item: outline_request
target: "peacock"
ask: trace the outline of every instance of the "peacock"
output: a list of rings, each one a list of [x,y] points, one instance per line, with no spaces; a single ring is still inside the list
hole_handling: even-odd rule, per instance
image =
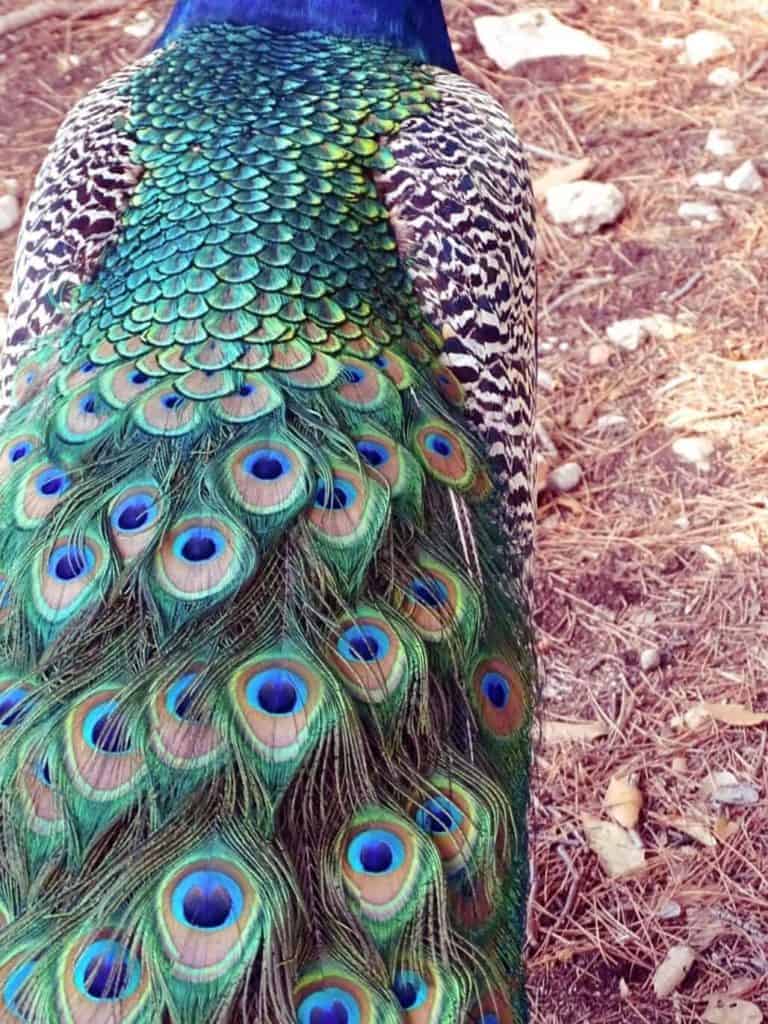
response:
[[[5,370],[9,410],[0,428],[0,1024],[519,1024],[527,1019],[523,956],[527,874],[526,813],[537,685],[530,608],[535,330],[534,216],[528,172],[521,145],[500,105],[459,75],[439,0],[178,0],[155,49],[85,97],[65,120],[44,163],[25,215],[15,263]]]

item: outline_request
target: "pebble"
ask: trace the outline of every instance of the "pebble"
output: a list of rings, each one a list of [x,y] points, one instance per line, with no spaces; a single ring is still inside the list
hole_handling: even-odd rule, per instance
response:
[[[719,170],[714,170],[696,173],[691,180],[692,185],[701,188],[718,188],[723,186],[725,176],[723,172]]]
[[[739,84],[740,80],[740,74],[735,70],[723,65],[714,68],[708,75],[707,80],[708,83],[719,88],[732,88]]]
[[[661,662],[660,650],[654,647],[650,647],[641,651],[640,656],[640,666],[643,671],[648,672],[658,668]]]
[[[674,441],[672,448],[675,454],[684,461],[694,464],[702,468],[708,467],[709,460],[714,453],[714,443],[707,437],[693,436],[680,438]]]
[[[538,370],[537,379],[539,389],[550,394],[555,388],[555,383],[553,378],[548,371],[540,367]]]
[[[635,318],[617,321],[607,327],[606,336],[612,344],[626,351],[635,352],[648,337],[649,333],[647,327],[642,319]]]
[[[600,366],[607,364],[613,354],[612,348],[603,342],[592,344],[588,351],[588,364],[593,367]]]
[[[680,57],[681,62],[696,66],[731,54],[735,52],[735,47],[729,38],[722,33],[716,31],[703,29],[692,33],[685,37],[685,51]]]
[[[692,223],[692,226],[700,226],[706,223],[718,223],[722,221],[722,215],[720,209],[717,205],[709,203],[696,201],[684,201],[678,208],[678,215],[683,219]]]
[[[527,61],[549,58],[586,57],[609,60],[611,53],[607,46],[587,33],[564,24],[545,8],[529,8],[507,15],[490,15],[476,18],[474,24],[478,39],[488,57],[503,70],[507,70]]]
[[[736,782],[716,786],[712,792],[712,799],[717,803],[735,806],[748,806],[757,803],[760,797],[759,790],[753,783],[743,782]]]
[[[722,129],[712,128],[708,134],[705,146],[706,151],[716,156],[722,157],[735,155],[737,148],[735,140]]]
[[[603,433],[622,430],[628,426],[628,421],[626,417],[618,413],[607,413],[598,417],[593,428],[598,432]]]
[[[724,181],[725,188],[732,192],[753,193],[761,191],[763,187],[763,180],[756,166],[751,160],[747,160],[738,166]]]
[[[20,219],[21,209],[17,196],[11,193],[0,196],[0,234],[14,228]]]
[[[576,462],[568,462],[557,467],[550,472],[548,480],[549,486],[555,491],[559,493],[566,493],[572,491],[578,487],[582,479],[583,473],[581,466]]]
[[[548,212],[553,221],[569,228],[574,235],[583,235],[597,232],[602,226],[614,223],[625,208],[625,198],[619,188],[610,183],[582,180],[577,182],[559,184],[552,187],[546,193],[546,203]]]

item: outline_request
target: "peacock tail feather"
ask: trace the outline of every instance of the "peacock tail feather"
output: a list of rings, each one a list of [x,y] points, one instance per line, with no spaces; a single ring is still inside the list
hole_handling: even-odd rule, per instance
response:
[[[525,1018],[521,959],[526,881],[525,825],[535,674],[524,576],[509,569],[526,544],[508,531],[507,493],[465,407],[470,386],[444,356],[447,333],[427,312],[397,241],[378,181],[398,168],[393,144],[443,103],[434,69],[384,45],[220,25],[193,29],[119,78],[105,102],[126,112],[110,126],[129,146],[133,187],[116,229],[85,278],[51,303],[53,320],[15,370],[13,406],[0,437],[0,1022],[91,1024],[207,1024],[238,1020],[279,1024],[520,1024]]]

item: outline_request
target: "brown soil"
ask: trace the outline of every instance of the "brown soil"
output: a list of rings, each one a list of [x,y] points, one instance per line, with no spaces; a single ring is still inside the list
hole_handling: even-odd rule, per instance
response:
[[[573,239],[540,216],[542,366],[555,382],[540,398],[540,423],[556,450],[542,467],[576,459],[585,471],[580,487],[567,496],[541,491],[537,598],[545,716],[603,722],[606,736],[590,742],[538,746],[533,822],[535,878],[530,926],[530,982],[538,1024],[637,1022],[687,1024],[702,1021],[710,993],[730,991],[768,1011],[768,771],[766,726],[738,727],[705,720],[692,729],[673,720],[704,699],[768,711],[768,562],[764,550],[768,533],[768,288],[768,19],[758,13],[760,0],[727,0],[617,0],[612,4],[552,0],[550,10],[612,46],[611,63],[559,61],[502,73],[486,60],[473,34],[473,16],[516,10],[513,0],[455,1],[449,14],[465,72],[499,96],[533,151],[533,174],[586,155],[595,162],[590,177],[614,182],[627,194],[627,208],[619,224],[587,238]],[[127,0],[121,13],[85,19],[52,17],[0,40],[0,176],[17,179],[25,196],[55,128],[78,95],[145,50],[146,42],[123,32],[138,12],[147,11],[160,22],[168,4]],[[615,771],[635,773],[645,801],[637,832],[646,852],[645,867],[610,880],[587,844],[581,814],[605,815],[601,800]],[[743,75],[735,90],[714,89],[705,80],[711,66],[685,67],[660,42],[702,27],[727,31],[737,49],[725,62]],[[615,319],[666,313],[683,329],[676,337],[651,339],[631,354],[615,350],[606,364],[590,367],[586,354]],[[766,174],[766,192],[751,197],[718,190],[709,196],[689,185],[692,173],[719,166],[728,171],[750,156]],[[673,996],[656,1000],[650,980],[669,947],[690,942],[699,952],[693,971]],[[705,790],[712,773],[726,771],[759,787],[754,806],[715,806]],[[680,220],[676,207],[685,199],[712,199],[722,207],[722,224],[696,229]],[[716,445],[707,471],[680,461],[670,446],[683,435],[709,437]],[[706,134],[713,125],[734,133],[739,156],[723,161],[704,153]],[[691,816],[710,832],[714,846],[695,840],[671,820]],[[8,286],[14,238],[0,237],[0,290]],[[649,673],[640,670],[640,650],[657,646],[662,665]],[[628,422],[611,432],[596,428],[600,415],[619,412]],[[0,15],[19,4],[0,0]]]

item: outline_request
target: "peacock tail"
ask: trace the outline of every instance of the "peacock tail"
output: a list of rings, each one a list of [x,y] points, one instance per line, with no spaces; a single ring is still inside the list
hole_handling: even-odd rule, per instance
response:
[[[0,440],[0,1022],[88,1024],[210,1024],[228,1021],[313,1024],[518,1024],[526,1018],[522,961],[527,864],[525,826],[535,670],[528,614],[533,314],[531,199],[519,146],[498,107],[460,79],[381,43],[223,25],[193,28],[94,92],[68,119],[41,174],[18,253],[12,338],[13,399]]]

